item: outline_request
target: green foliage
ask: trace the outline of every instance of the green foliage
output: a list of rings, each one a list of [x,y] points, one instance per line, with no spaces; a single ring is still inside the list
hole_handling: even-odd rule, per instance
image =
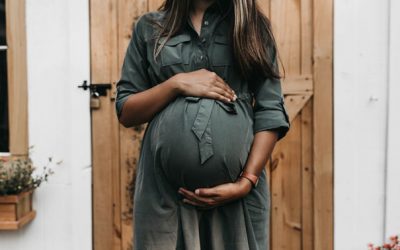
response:
[[[40,186],[42,182],[47,182],[49,176],[55,172],[48,166],[54,162],[52,162],[52,157],[48,157],[48,161],[42,169],[42,173],[38,175],[34,174],[36,168],[33,163],[30,157],[22,158],[12,156],[8,159],[0,159],[0,195],[11,195],[18,194],[23,192],[32,190]],[[61,160],[60,162],[56,162],[57,165],[61,164]]]

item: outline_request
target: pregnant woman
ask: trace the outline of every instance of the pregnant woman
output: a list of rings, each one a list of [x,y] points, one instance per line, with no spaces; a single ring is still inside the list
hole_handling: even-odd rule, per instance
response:
[[[123,63],[121,77],[117,84],[116,112],[120,123],[126,127],[130,127],[148,122],[142,143],[138,164],[134,197],[134,247],[139,250],[264,250],[269,248],[269,229],[270,195],[264,166],[277,141],[284,137],[289,129],[289,122],[282,94],[277,59],[277,49],[269,21],[262,13],[254,0],[166,0],[158,10],[144,14],[136,21],[132,37]]]

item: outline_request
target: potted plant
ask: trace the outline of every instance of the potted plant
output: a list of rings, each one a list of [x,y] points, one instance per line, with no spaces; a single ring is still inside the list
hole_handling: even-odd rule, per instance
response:
[[[36,212],[32,207],[32,201],[33,191],[40,186],[42,182],[47,181],[49,176],[55,172],[48,166],[53,163],[51,157],[48,158],[48,162],[42,169],[41,174],[36,174],[36,169],[29,155],[24,157],[20,157],[11,155],[9,156],[0,158],[0,230],[15,230],[20,228],[32,220],[35,216]],[[61,161],[56,163],[57,165],[61,163]]]

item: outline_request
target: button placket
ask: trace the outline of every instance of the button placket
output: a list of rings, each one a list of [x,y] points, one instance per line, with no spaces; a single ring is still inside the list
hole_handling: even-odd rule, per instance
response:
[[[194,62],[193,60],[194,69],[206,68],[211,71],[210,64],[209,52],[209,47],[211,43],[213,30],[215,29],[219,22],[220,12],[217,13],[215,9],[210,8],[204,13],[201,24],[200,30],[200,34],[196,32],[196,31],[189,17],[188,23],[191,30],[194,34],[194,39],[197,41],[193,44],[197,46],[196,51],[193,56]]]

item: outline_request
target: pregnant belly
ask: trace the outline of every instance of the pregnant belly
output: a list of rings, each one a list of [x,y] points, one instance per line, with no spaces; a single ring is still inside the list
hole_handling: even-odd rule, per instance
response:
[[[247,103],[236,101],[233,107],[211,99],[203,99],[195,97],[186,97],[180,96],[159,113],[153,142],[155,154],[159,161],[163,172],[170,184],[176,188],[183,187],[193,190],[199,187],[210,187],[220,184],[235,181],[245,164],[253,138],[252,121]]]

